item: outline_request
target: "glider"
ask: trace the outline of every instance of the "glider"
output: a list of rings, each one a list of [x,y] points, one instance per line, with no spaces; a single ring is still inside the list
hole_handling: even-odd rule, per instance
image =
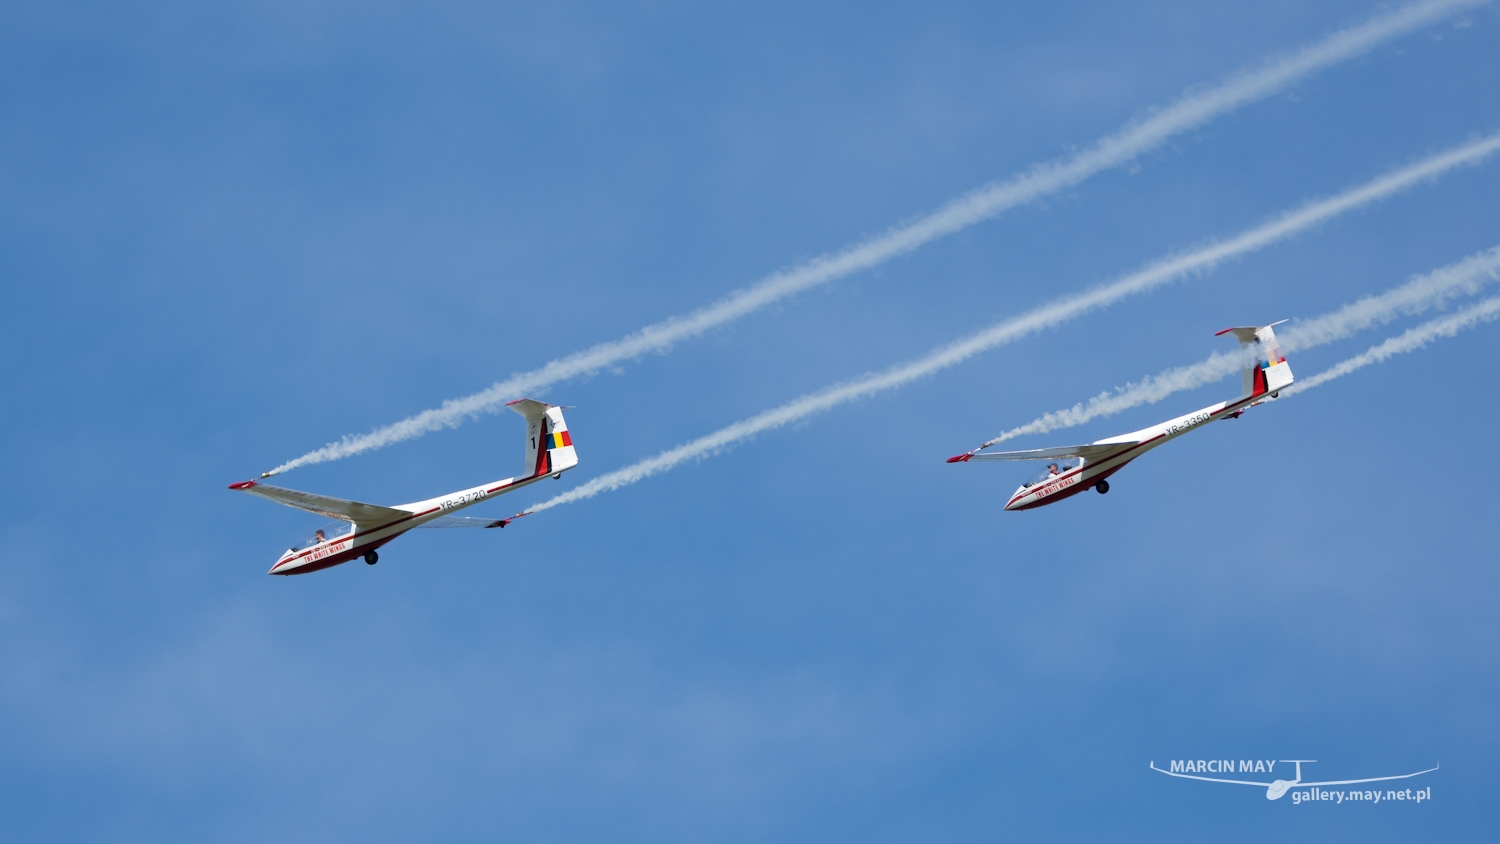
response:
[[[1305,763],[1313,763],[1318,760],[1277,760],[1296,764],[1295,778],[1290,781],[1278,779],[1268,783],[1262,782],[1204,777],[1164,770],[1155,766],[1154,761],[1149,764],[1151,769],[1170,776],[1213,782],[1233,784],[1241,784],[1267,788],[1266,796],[1268,800],[1276,800],[1283,796],[1289,789],[1296,787],[1315,787],[1376,782],[1410,778],[1438,770],[1437,765],[1433,768],[1409,774],[1339,781],[1302,782],[1300,764]]]
[[[448,515],[493,496],[510,492],[547,477],[559,478],[561,473],[579,464],[562,412],[564,408],[528,399],[511,401],[506,405],[526,419],[527,433],[524,470],[526,474],[408,504],[387,507],[340,499],[272,486],[253,480],[230,484],[229,489],[245,492],[337,520],[284,553],[268,572],[277,575],[306,574],[362,557],[367,564],[374,565],[378,560],[377,549],[411,529],[463,527],[502,528],[513,519],[496,520]]]
[[[1102,494],[1109,491],[1108,478],[1131,461],[1173,439],[1210,422],[1238,417],[1248,408],[1277,397],[1280,391],[1294,382],[1292,372],[1277,343],[1273,329],[1278,322],[1258,327],[1233,327],[1217,332],[1216,337],[1231,332],[1239,341],[1248,361],[1242,371],[1243,391],[1239,398],[1207,407],[1145,429],[1083,445],[994,453],[982,453],[994,440],[974,450],[948,459],[949,464],[973,460],[1047,460],[1049,465],[1015,491],[1004,510],[1026,510],[1054,503],[1091,488]]]

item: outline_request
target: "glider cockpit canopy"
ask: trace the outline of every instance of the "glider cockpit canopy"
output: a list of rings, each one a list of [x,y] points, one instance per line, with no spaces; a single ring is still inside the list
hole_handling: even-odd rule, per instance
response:
[[[1043,483],[1073,469],[1083,466],[1083,458],[1076,456],[1071,457],[1061,457],[1050,460],[1047,465],[1032,475],[1023,485],[1028,487],[1039,483]]]
[[[322,543],[336,541],[354,532],[354,524],[346,521],[337,520],[326,523],[289,549],[291,551],[300,551]]]

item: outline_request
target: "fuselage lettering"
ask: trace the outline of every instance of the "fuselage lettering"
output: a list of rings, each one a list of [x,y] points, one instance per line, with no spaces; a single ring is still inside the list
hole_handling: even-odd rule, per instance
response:
[[[465,506],[488,496],[487,491],[480,489],[457,496],[443,501],[440,505],[440,509],[447,510]]]
[[[1203,423],[1212,418],[1211,414],[1207,412],[1203,412],[1192,416],[1182,422],[1168,426],[1165,430],[1165,434],[1169,436],[1176,434]]]
[[[1076,474],[1071,477],[1044,485],[1036,494],[1038,498],[1050,496],[1054,493],[1071,486],[1077,483],[1080,476]]]
[[[315,561],[346,550],[351,546],[351,539],[345,539],[336,542],[323,544],[316,547],[308,557],[308,561]]]

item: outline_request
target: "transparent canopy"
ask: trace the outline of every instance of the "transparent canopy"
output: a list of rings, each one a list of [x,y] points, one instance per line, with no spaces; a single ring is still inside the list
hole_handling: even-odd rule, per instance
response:
[[[1081,466],[1084,461],[1079,457],[1052,459],[1041,469],[1026,481],[1023,486],[1028,487],[1039,483],[1043,483],[1051,479]]]
[[[352,523],[340,520],[335,520],[327,523],[293,546],[290,550],[295,551],[303,550],[324,542],[334,541],[353,532],[354,527]]]

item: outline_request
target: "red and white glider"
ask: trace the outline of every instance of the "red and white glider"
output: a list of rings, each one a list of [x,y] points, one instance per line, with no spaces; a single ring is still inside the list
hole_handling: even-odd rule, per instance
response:
[[[506,405],[525,418],[527,426],[525,474],[417,502],[389,507],[362,503],[271,486],[252,480],[231,484],[228,489],[242,491],[337,520],[284,553],[268,573],[279,575],[303,574],[324,569],[361,557],[371,566],[378,561],[377,549],[409,530],[416,528],[479,527],[483,528],[504,527],[511,519],[494,520],[447,515],[496,495],[510,492],[550,476],[556,478],[579,463],[560,407],[522,398]]]
[[[1026,510],[1054,503],[1091,488],[1102,494],[1109,491],[1108,477],[1141,455],[1206,423],[1239,416],[1250,407],[1278,397],[1279,391],[1293,383],[1292,372],[1276,341],[1273,329],[1280,322],[1260,327],[1239,327],[1224,329],[1215,336],[1233,332],[1247,356],[1247,364],[1243,370],[1243,394],[1235,400],[1219,403],[1139,431],[1082,445],[997,453],[982,452],[992,441],[973,451],[950,458],[949,463],[967,462],[971,460],[1048,460],[1049,466],[1018,488],[1005,506],[1005,510]]]

